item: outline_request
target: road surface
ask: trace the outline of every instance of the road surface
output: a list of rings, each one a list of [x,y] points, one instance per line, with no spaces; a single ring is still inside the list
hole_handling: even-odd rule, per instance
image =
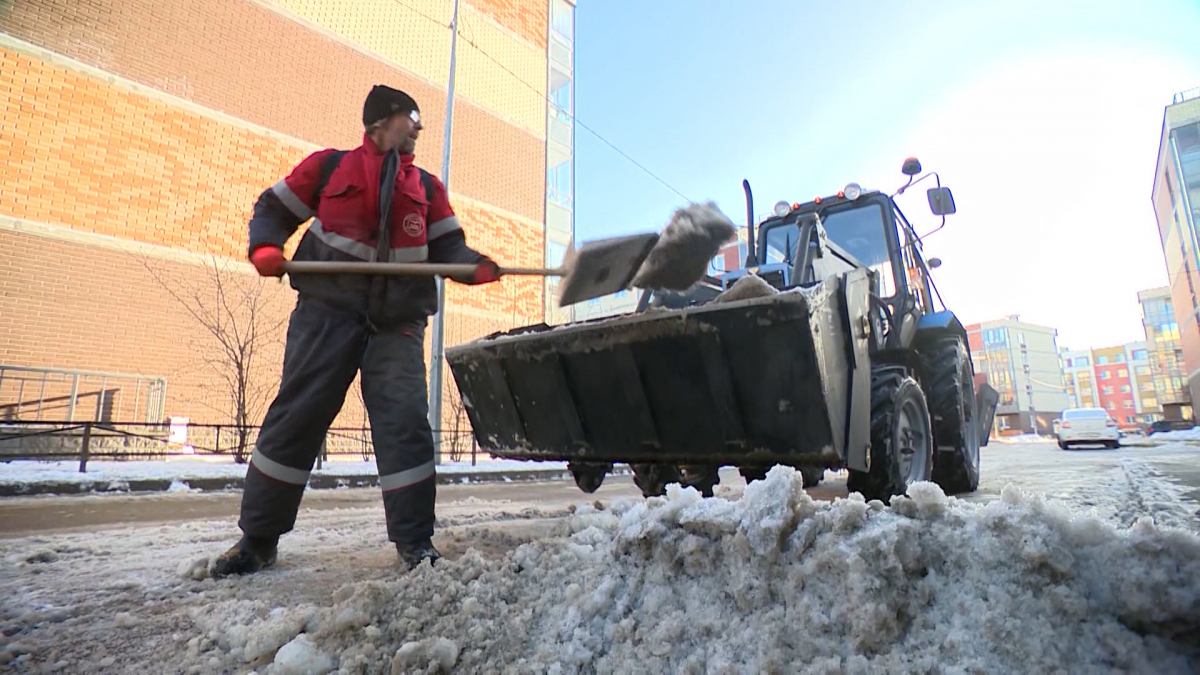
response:
[[[1184,498],[1200,503],[1200,447],[1187,445],[1148,447],[1129,446],[1116,450],[1079,448],[1064,452],[1052,444],[991,445],[983,450],[981,490],[963,498],[969,501],[986,501],[998,497],[1002,488],[1010,483],[1055,497],[1088,504],[1081,494],[1112,479],[1124,461],[1133,460],[1161,472],[1163,477],[1180,485]],[[34,533],[84,532],[113,526],[207,520],[236,521],[240,498],[239,491],[220,493],[102,494],[0,499],[0,538],[18,537]],[[523,503],[552,511],[563,510],[579,502],[640,495],[630,476],[610,476],[594,495],[583,494],[570,480],[535,483],[494,483],[439,486],[439,509],[454,508],[480,500],[499,503]],[[311,490],[306,494],[298,522],[303,523],[307,514],[314,511],[378,508],[382,516],[378,488],[333,490]],[[815,499],[826,500],[847,496],[844,474],[827,472],[825,481],[809,492]],[[724,470],[718,495],[736,495],[745,484],[736,471]]]
[[[16,672],[251,672],[267,663],[242,663],[237,656],[254,645],[223,626],[270,620],[273,608],[324,607],[345,587],[368,593],[373,583],[392,584],[405,578],[387,541],[380,497],[376,489],[309,491],[294,531],[282,540],[277,568],[250,578],[217,582],[187,578],[187,569],[198,569],[235,541],[239,494],[83,495],[0,499],[0,555],[9,565],[0,582],[0,667]],[[1062,451],[1052,444],[992,445],[984,450],[982,487],[964,501],[995,501],[1009,484],[1095,515],[1126,528],[1147,517],[1162,525],[1197,531],[1200,490],[1200,447],[1182,444],[1101,450]],[[639,497],[629,477],[614,477],[592,496],[580,492],[571,482],[453,485],[439,487],[439,527],[435,542],[449,560],[476,555],[498,562],[523,543],[569,535],[569,514],[580,505]],[[844,477],[831,472],[809,496],[827,501],[847,496]],[[726,471],[716,496],[737,500],[746,486],[734,471]]]

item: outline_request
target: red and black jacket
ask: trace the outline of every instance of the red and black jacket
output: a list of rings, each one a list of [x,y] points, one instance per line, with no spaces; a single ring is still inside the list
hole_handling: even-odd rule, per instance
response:
[[[288,176],[259,195],[249,226],[249,252],[266,243],[282,247],[304,221],[313,218],[292,259],[311,261],[363,261],[477,263],[485,257],[467,246],[464,232],[448,200],[446,187],[435,177],[413,165],[413,156],[382,152],[365,134],[361,146],[343,153],[329,148],[309,154]],[[298,292],[365,315],[376,326],[425,318],[436,312],[436,288],[433,277],[290,274],[291,284]],[[391,217],[380,217],[386,208]],[[380,232],[389,235],[381,241]]]

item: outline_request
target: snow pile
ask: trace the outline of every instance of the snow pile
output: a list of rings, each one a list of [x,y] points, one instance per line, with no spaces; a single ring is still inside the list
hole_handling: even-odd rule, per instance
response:
[[[1195,427],[1185,430],[1176,430],[1154,433],[1148,438],[1158,441],[1180,442],[1191,441],[1195,442],[1200,441],[1200,427]]]
[[[725,303],[775,295],[780,292],[759,276],[752,274],[747,274],[737,280],[727,289],[714,298],[713,303]]]
[[[300,634],[278,650],[273,661],[277,673],[289,675],[323,675],[335,669],[336,665],[332,658],[320,651],[306,634]]]
[[[683,208],[676,210],[654,247],[631,282],[632,286],[645,289],[666,289],[680,291],[687,290],[704,275],[709,263],[722,246],[735,238],[737,229],[730,219],[720,211],[715,202],[709,201],[702,203],[693,203]]]
[[[307,637],[293,649],[336,659],[339,673],[472,672],[1058,672],[1185,672],[1200,667],[1200,655],[1187,649],[1200,633],[1200,539],[1185,531],[1161,530],[1145,518],[1123,531],[1092,517],[1079,517],[1009,486],[999,499],[980,506],[949,499],[932,483],[919,484],[889,506],[857,497],[816,503],[803,490],[800,472],[781,466],[747,487],[740,500],[702,499],[696,491],[672,486],[665,498],[619,502],[607,510],[585,505],[564,523],[564,537],[531,542],[491,562],[475,551],[392,580],[350,584],[336,591],[329,607],[297,607],[287,611],[239,603],[200,622],[209,632],[191,658],[198,662],[262,663],[268,649],[290,644],[302,631]],[[259,667],[259,675],[288,672],[277,663]]]
[[[1018,435],[993,437],[990,441],[991,443],[1010,444],[1038,444],[1056,442],[1056,437],[1052,436],[1044,436],[1036,434],[1026,433]]]

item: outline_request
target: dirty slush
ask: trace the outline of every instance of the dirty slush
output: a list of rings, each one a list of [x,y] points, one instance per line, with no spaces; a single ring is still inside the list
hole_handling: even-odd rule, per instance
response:
[[[196,608],[191,615],[198,633],[177,656],[181,669],[199,663],[263,675],[294,673],[538,672],[543,673],[704,673],[1031,672],[1144,673],[1188,672],[1200,667],[1200,539],[1191,531],[1160,529],[1145,517],[1126,530],[1060,508],[1010,486],[998,500],[980,506],[948,498],[932,483],[920,483],[888,506],[856,497],[816,503],[803,491],[800,473],[779,465],[736,500],[701,499],[696,491],[673,486],[665,497],[578,508],[557,535],[522,545],[495,560],[474,551],[395,580],[347,584],[334,593],[330,604],[273,608],[243,602]]]

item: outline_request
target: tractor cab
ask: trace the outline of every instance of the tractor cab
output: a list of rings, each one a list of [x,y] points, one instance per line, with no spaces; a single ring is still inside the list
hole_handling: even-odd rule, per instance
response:
[[[908,158],[902,168],[909,181],[892,195],[875,190],[865,190],[853,182],[836,194],[803,203],[776,202],[771,216],[759,224],[757,239],[753,228],[747,230],[750,254],[741,268],[719,276],[721,288],[728,288],[744,275],[755,274],[779,290],[813,287],[828,277],[857,269],[867,269],[870,279],[870,294],[879,331],[890,348],[906,345],[921,317],[935,313],[930,270],[940,267],[940,260],[923,258],[922,241],[894,199],[914,184],[936,174],[932,172],[914,180],[921,171],[919,160]],[[942,218],[942,224],[927,235],[945,226],[945,216],[956,212],[951,190],[940,185],[940,177],[937,186],[926,190],[931,213]],[[754,210],[748,183],[743,182],[746,192],[748,224]]]
[[[723,275],[721,280],[725,288],[746,274],[756,274],[780,290],[813,285],[826,276],[822,270],[847,271],[854,268],[871,269],[877,293],[889,295],[896,284],[893,260],[898,248],[893,205],[888,197],[878,192],[861,193],[851,200],[843,191],[834,196],[821,198],[802,204],[777,203],[773,216],[761,223],[754,261],[749,266]]]

